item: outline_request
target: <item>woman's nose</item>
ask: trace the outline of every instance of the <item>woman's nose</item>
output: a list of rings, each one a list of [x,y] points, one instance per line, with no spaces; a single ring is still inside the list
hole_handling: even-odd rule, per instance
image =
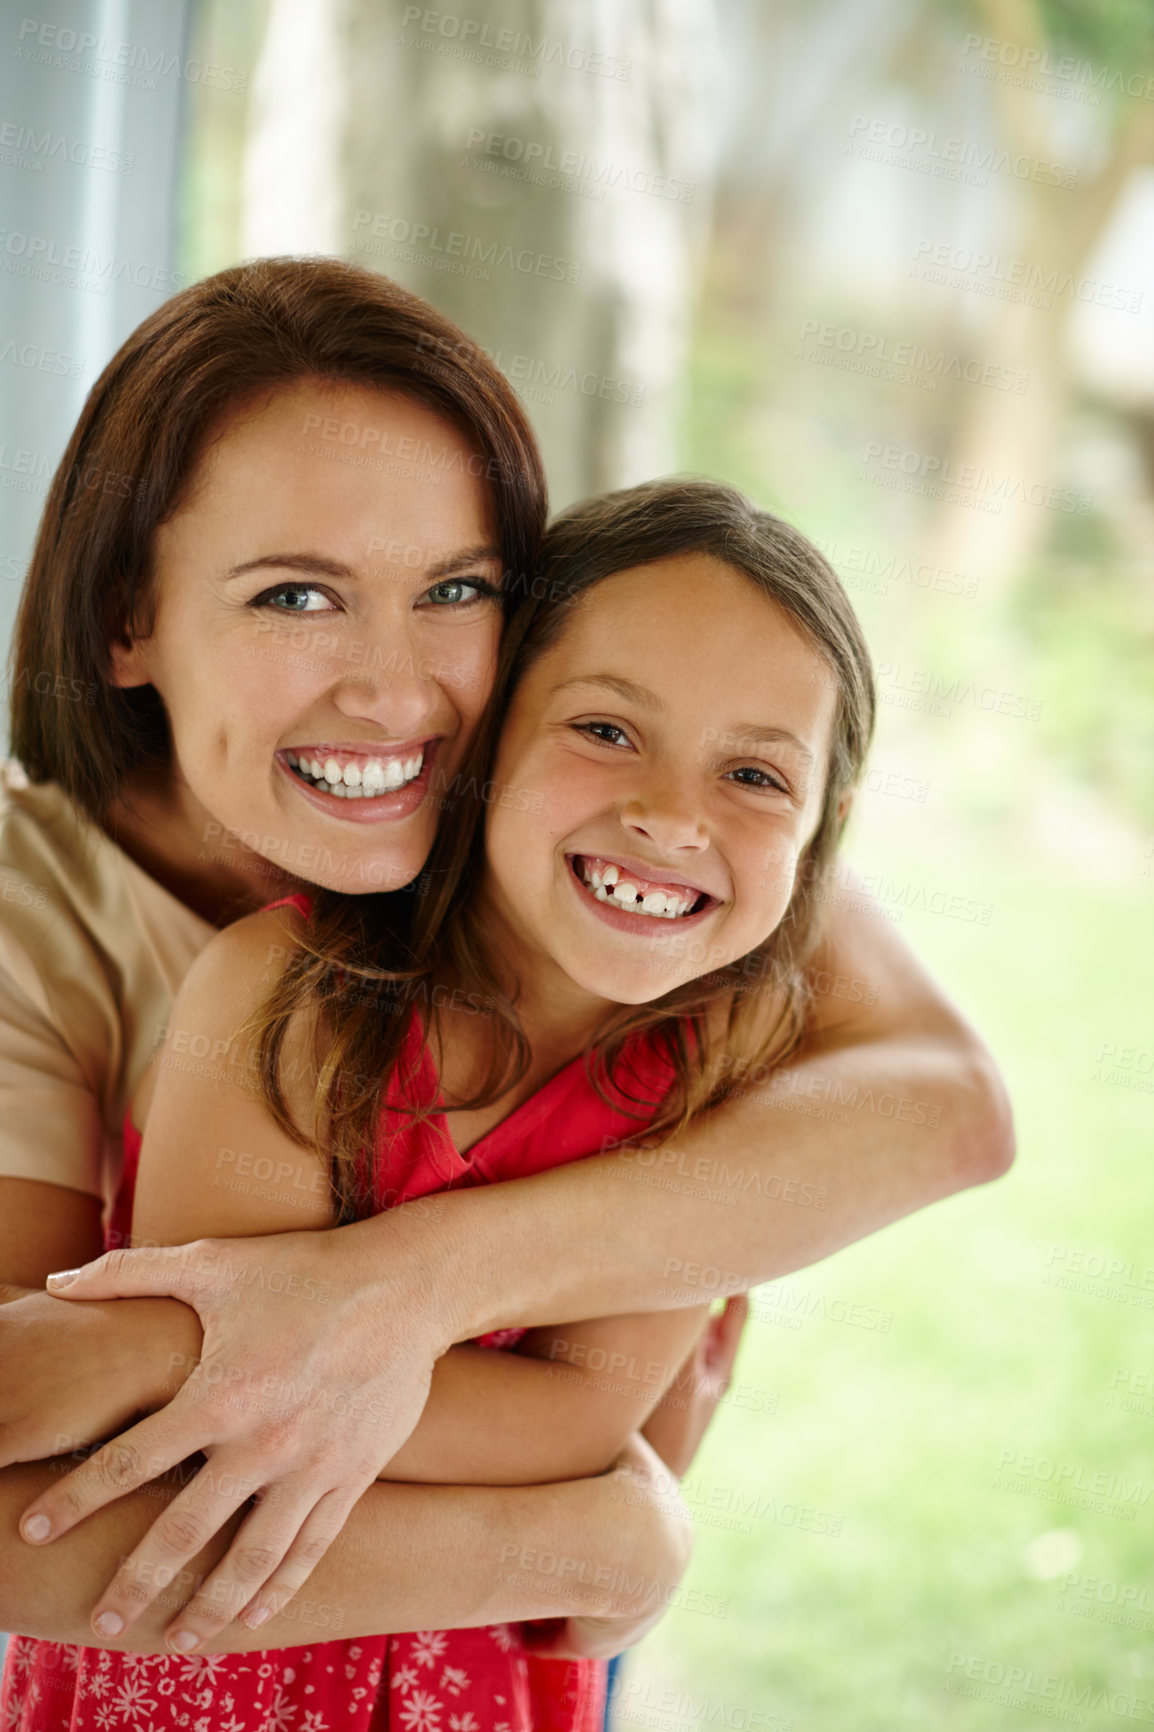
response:
[[[421,733],[442,709],[440,689],[416,649],[402,638],[389,647],[371,642],[345,646],[331,694],[335,709],[350,719],[371,720],[397,739],[413,738]]]

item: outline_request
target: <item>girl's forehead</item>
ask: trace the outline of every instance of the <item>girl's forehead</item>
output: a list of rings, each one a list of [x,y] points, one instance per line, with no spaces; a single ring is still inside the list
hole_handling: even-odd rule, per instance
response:
[[[837,701],[837,680],[824,654],[780,604],[749,577],[711,555],[689,554],[626,569],[583,590],[539,667],[537,691],[578,691],[587,681],[604,695],[594,701],[609,701],[615,685],[621,696],[631,692],[643,706],[723,726],[788,726],[818,746],[827,742]]]

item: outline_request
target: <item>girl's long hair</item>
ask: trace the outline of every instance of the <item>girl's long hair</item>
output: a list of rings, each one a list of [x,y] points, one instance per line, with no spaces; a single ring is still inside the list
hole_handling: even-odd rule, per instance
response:
[[[440,1040],[442,998],[454,991],[485,1020],[490,1036],[484,1075],[463,1109],[495,1101],[524,1074],[530,1054],[515,1009],[516,983],[508,981],[478,915],[490,771],[506,705],[519,680],[560,635],[593,586],[618,572],[649,565],[682,554],[709,554],[745,577],[783,610],[828,662],[838,691],[820,820],[800,862],[787,912],[773,934],[752,952],[641,1006],[622,1007],[608,1018],[587,1059],[599,1093],[635,1116],[647,1135],[671,1135],[750,1076],[761,1080],[796,1049],[808,1004],[807,975],[844,819],[843,799],[860,777],[874,724],[875,691],[868,649],[844,589],[827,561],[802,534],[726,486],[707,480],[655,482],[592,500],[565,511],[546,533],[536,576],[513,609],[505,636],[494,696],[458,775],[442,796],[444,815],[427,867],[411,891],[411,919],[388,930],[373,915],[374,897],[319,893],[300,945],[257,1020],[262,1091],[281,1129],[306,1143],[288,1103],[281,1066],[289,1025],[301,1011],[314,1016],[318,1062],[313,1103],[316,1144],[329,1152],[333,1185],[342,1221],[373,1212],[374,1160],[386,1087],[412,1082],[400,1069],[412,1014],[421,1013],[429,1036]],[[631,1061],[643,1036],[670,1060],[675,1081],[663,1100],[647,1099]]]

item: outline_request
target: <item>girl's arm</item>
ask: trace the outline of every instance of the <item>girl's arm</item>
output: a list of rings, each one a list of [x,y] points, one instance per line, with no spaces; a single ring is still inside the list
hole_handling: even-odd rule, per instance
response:
[[[196,962],[174,1004],[167,1047],[154,1078],[135,1189],[132,1236],[155,1248],[210,1234],[223,1238],[332,1225],[332,1209],[325,1165],[314,1151],[296,1145],[273,1124],[252,1084],[251,1053],[239,1032],[268,990],[267,966],[287,950],[286,916],[275,912],[253,917],[216,938]],[[501,1482],[519,1477],[540,1483],[603,1472],[644,1422],[682,1361],[703,1320],[683,1311],[588,1324],[559,1340],[531,1339],[525,1350],[543,1359],[576,1358],[580,1370],[480,1350],[461,1350],[453,1423],[437,1426],[438,1471],[423,1467],[417,1477],[482,1480],[491,1466]],[[326,1550],[364,1489],[376,1476],[415,1477],[403,1467],[386,1469],[386,1453],[371,1454],[375,1415],[363,1412],[363,1453],[341,1484],[319,1505],[289,1479],[245,1523],[244,1545],[253,1557],[292,1538],[297,1565],[306,1565]],[[325,1365],[302,1354],[290,1378],[280,1384],[230,1384],[221,1395],[244,1412],[258,1413],[269,1442],[300,1407],[320,1407],[345,1432],[356,1421],[359,1391],[345,1392]],[[211,1464],[174,1504],[168,1528],[187,1526],[185,1568],[197,1544],[220,1524],[202,1525],[196,1512],[207,1481],[233,1511],[263,1485],[258,1467],[241,1461],[218,1479]],[[118,1442],[95,1455],[76,1480],[136,1485],[175,1465],[166,1459],[132,1455]],[[133,1583],[156,1579],[147,1544],[125,1560],[96,1614],[131,1618]],[[285,1054],[288,1076],[300,1078],[302,1118],[309,1094],[311,1031],[301,1028]],[[513,1472],[500,1458],[527,1416],[506,1398],[535,1385],[532,1435],[522,1438]],[[240,1581],[209,1580],[206,1594],[222,1589],[221,1611],[212,1629],[225,1624],[236,1604]],[[192,1054],[216,1053],[218,1075],[206,1080],[199,1065],[173,1064],[173,1046]],[[243,1289],[249,1281],[241,1243],[228,1278]],[[612,1382],[596,1374],[601,1362],[616,1367]],[[419,1461],[423,1450],[415,1439],[408,1452]]]
[[[606,1620],[623,1647],[666,1601],[689,1561],[689,1520],[653,1451],[637,1438],[623,1451],[613,1475],[554,1487],[498,1488],[372,1486],[356,1504],[347,1522],[312,1574],[308,1589],[254,1630],[229,1620],[239,1607],[225,1608],[225,1633],[208,1635],[198,1646],[205,1653],[243,1652],[424,1628],[455,1628],[551,1617]],[[167,1626],[216,1631],[221,1609],[207,1598],[212,1572],[242,1524],[236,1516],[205,1542],[122,1633],[93,1632],[89,1611],[107,1575],[107,1559],[134,1549],[153,1522],[170,1520],[178,1493],[173,1481],[159,1481],[101,1510],[50,1548],[32,1551],[18,1543],[17,1514],[44,1485],[71,1464],[66,1461],[9,1467],[0,1474],[0,1628],[48,1640],[140,1653],[165,1653]],[[559,1557],[574,1567],[559,1572]]]
[[[309,1483],[318,1499],[337,1485],[365,1444],[355,1425],[337,1436],[324,1414],[301,1408],[270,1435],[261,1413],[223,1400],[225,1379],[250,1387],[286,1382],[302,1356],[324,1364],[328,1378],[377,1410],[375,1437],[389,1456],[400,1449],[424,1400],[432,1367],[453,1343],[502,1326],[670,1308],[788,1274],[937,1199],[1001,1174],[1013,1155],[1012,1127],[1004,1089],[987,1049],[922,969],[894,929],[851,882],[843,886],[817,973],[817,1011],[808,1045],[774,1087],[729,1102],[662,1150],[608,1153],[528,1179],[438,1198],[435,1209],[412,1205],[331,1233],[296,1233],[230,1247],[214,1240],[164,1254],[111,1253],[60,1290],[84,1299],[167,1293],[195,1307],[206,1330],[206,1350],[222,1382],[192,1379],[168,1407],[125,1435],[124,1444],[175,1461],[210,1441],[222,1467],[259,1458],[265,1482]],[[62,1528],[70,1518],[70,1482],[37,1504]],[[159,1533],[153,1542],[156,1562],[177,1569],[188,1553]],[[201,1518],[217,1526],[233,1506],[209,1496]],[[97,1507],[118,1491],[86,1487],[81,1508]],[[228,1274],[241,1248],[249,1278],[243,1289]]]

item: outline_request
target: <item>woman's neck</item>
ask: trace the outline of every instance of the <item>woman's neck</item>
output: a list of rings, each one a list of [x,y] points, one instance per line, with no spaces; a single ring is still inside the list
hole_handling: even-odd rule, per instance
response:
[[[104,829],[134,862],[191,910],[215,926],[223,926],[272,900],[296,884],[268,862],[241,846],[222,848],[221,827],[167,767],[138,774],[122,791],[106,818]]]

